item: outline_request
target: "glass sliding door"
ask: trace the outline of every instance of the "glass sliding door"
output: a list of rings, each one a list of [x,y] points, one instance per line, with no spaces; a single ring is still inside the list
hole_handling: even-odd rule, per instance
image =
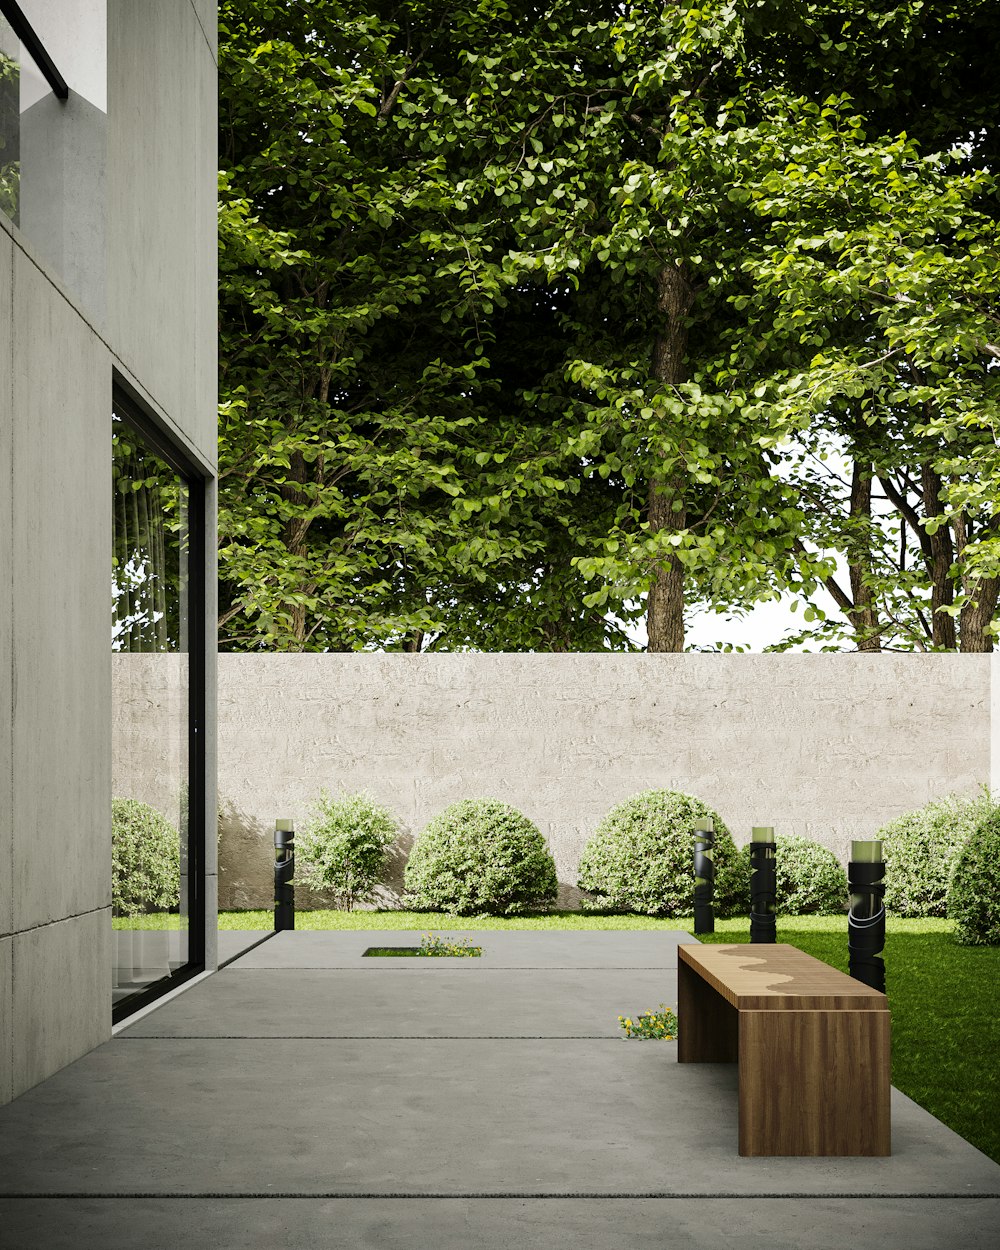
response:
[[[200,814],[200,662],[190,640],[200,638],[199,509],[199,482],[189,478],[128,399],[116,393],[112,424],[112,690],[113,760],[112,845],[113,1002],[117,1019],[147,1001],[203,961],[203,920],[200,881],[202,835]]]

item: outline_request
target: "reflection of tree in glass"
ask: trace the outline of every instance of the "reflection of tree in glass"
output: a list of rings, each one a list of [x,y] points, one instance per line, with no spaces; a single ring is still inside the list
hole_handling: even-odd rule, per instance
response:
[[[0,210],[18,225],[20,163],[19,136],[19,107],[20,67],[18,61],[0,49]],[[0,39],[6,44],[9,28],[0,20]]]
[[[183,486],[175,473],[142,445],[141,439],[116,416],[113,437],[113,465],[112,650],[131,652],[181,651],[181,575],[187,555]]]
[[[112,649],[116,651],[136,649],[129,644],[136,640],[141,632],[155,634],[154,626],[164,619],[164,613],[155,608],[156,595],[154,589],[159,581],[151,571],[149,562],[137,549],[123,566],[119,567],[115,558],[112,579],[113,618],[112,625]]]

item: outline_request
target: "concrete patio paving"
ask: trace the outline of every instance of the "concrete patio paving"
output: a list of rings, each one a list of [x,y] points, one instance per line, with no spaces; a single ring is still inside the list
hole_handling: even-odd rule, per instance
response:
[[[678,1065],[673,1043],[624,1041],[616,1017],[675,1002],[677,943],[693,941],[685,933],[482,932],[470,936],[485,949],[481,959],[369,959],[361,954],[369,945],[416,945],[420,933],[294,933],[277,935],[118,1033],[113,1040],[0,1110],[0,1245],[5,1249],[156,1247],[494,1247],[599,1248],[625,1246],[841,1247],[876,1238],[886,1250],[1000,1246],[1000,1167],[897,1091],[893,1091],[893,1156],[885,1159],[741,1159],[737,1153],[736,1071],[731,1065]]]

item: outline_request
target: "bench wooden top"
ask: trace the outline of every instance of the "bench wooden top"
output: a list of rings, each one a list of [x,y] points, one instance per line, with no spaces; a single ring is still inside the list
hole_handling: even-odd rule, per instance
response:
[[[740,1010],[764,1011],[773,1010],[889,1010],[885,995],[788,944],[682,944],[678,946],[678,959],[692,968],[733,1006]]]

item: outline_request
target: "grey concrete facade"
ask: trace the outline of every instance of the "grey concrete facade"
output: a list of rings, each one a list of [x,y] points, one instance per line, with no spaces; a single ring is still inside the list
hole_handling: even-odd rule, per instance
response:
[[[851,837],[870,837],[884,822],[949,792],[971,793],[991,779],[991,657],[967,655],[409,655],[399,654],[220,656],[219,715],[219,793],[222,812],[221,906],[271,906],[272,824],[277,815],[304,821],[320,788],[373,791],[403,822],[403,851],[430,817],[457,799],[487,795],[513,803],[540,826],[556,858],[564,905],[572,903],[579,855],[598,821],[614,804],[647,787],[669,787],[695,794],[717,809],[742,845],[755,823],[815,838],[846,861]]]
[[[138,5],[131,0],[110,0],[108,11],[109,85],[109,272],[110,334],[118,366],[153,403],[168,429],[208,467],[215,467],[217,450],[217,279],[216,254],[217,144],[217,65],[214,47],[215,5],[187,0]]]
[[[65,6],[45,1],[29,14],[71,88],[65,106],[50,95],[21,116],[26,143],[37,120],[58,135],[58,145],[34,148],[36,198],[25,194],[17,227],[0,215],[0,782],[0,1103],[10,1100],[111,1036],[110,810],[112,758],[109,614],[112,386],[118,377],[140,395],[150,416],[210,481],[215,470],[215,54],[205,31],[214,23],[214,7],[183,0],[137,5],[124,0],[85,0],[66,18]],[[209,527],[209,585],[214,589],[214,529]],[[214,825],[214,780],[205,804]]]

